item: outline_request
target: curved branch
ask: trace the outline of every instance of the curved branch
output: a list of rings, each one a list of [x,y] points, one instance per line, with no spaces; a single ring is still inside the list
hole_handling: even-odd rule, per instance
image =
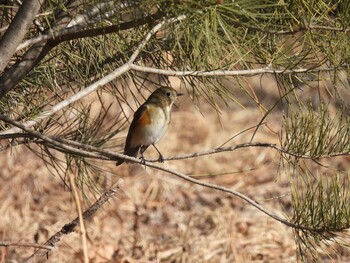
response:
[[[265,214],[279,222],[298,230],[317,232],[324,232],[324,229],[314,229],[296,224],[278,216],[271,212],[249,197],[239,192],[229,189],[225,187],[200,181],[184,174],[170,169],[165,168],[161,165],[155,164],[151,162],[110,151],[103,150],[90,146],[85,147],[89,150],[78,149],[70,145],[82,146],[82,144],[76,142],[70,141],[69,145],[65,145],[69,143],[61,143],[57,141],[57,138],[47,136],[42,134],[27,127],[20,123],[0,114],[0,119],[13,125],[33,135],[58,148],[57,150],[61,149],[66,150],[70,153],[76,154],[85,157],[96,158],[104,160],[117,160],[121,158],[127,161],[144,165],[172,174],[186,181],[205,187],[227,193],[243,200],[250,204]],[[68,141],[70,140],[61,139],[60,141]]]

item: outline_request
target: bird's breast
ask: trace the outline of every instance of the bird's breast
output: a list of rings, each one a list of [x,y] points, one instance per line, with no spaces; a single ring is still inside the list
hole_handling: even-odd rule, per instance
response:
[[[134,132],[132,140],[132,145],[150,145],[155,143],[159,141],[163,136],[166,131],[169,124],[170,118],[170,111],[165,111],[169,109],[164,110],[160,107],[152,106],[148,106],[147,111],[139,122]]]

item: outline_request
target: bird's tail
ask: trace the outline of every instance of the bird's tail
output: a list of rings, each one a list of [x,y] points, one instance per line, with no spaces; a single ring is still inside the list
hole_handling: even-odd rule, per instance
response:
[[[116,161],[116,166],[118,166],[122,164],[123,162],[124,164],[124,160],[122,159],[118,159],[117,163]]]
[[[140,149],[140,147],[136,147],[134,148],[126,149],[124,150],[124,154],[129,156],[136,157],[137,157],[138,153]],[[119,159],[118,159],[116,163],[116,166],[118,166],[125,162],[125,159],[121,159],[123,158]]]

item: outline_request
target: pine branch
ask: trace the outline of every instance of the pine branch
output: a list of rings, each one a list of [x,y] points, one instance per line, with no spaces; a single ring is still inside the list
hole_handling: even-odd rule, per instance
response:
[[[164,167],[160,165],[140,159],[117,153],[110,151],[103,150],[90,146],[84,146],[86,149],[78,149],[72,146],[73,145],[77,146],[82,144],[76,142],[62,143],[57,141],[67,141],[69,140],[59,139],[44,135],[25,126],[1,114],[0,115],[0,119],[13,125],[37,137],[54,146],[54,148],[61,149],[71,154],[77,154],[78,156],[94,158],[105,160],[117,160],[121,158],[127,161],[140,164],[172,174],[188,182],[229,194],[237,197],[245,201],[273,219],[288,226],[298,230],[307,231],[314,233],[323,233],[326,231],[323,227],[321,229],[303,226],[304,225],[297,225],[292,222],[278,216],[269,211],[252,199],[241,193],[222,186],[217,185],[200,181],[184,174]]]

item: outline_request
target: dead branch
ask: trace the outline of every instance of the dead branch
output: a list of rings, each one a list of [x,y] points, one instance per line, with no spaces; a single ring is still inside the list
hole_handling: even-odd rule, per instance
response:
[[[96,202],[83,213],[83,220],[87,220],[91,218],[97,211],[117,193],[122,186],[123,180],[119,178],[118,182],[107,191],[103,194],[101,196]],[[73,232],[75,228],[79,225],[79,216],[72,221],[63,226],[60,231],[59,231],[52,236],[45,242],[44,246],[47,246],[55,248],[63,236]],[[29,257],[25,262],[28,263],[38,262],[39,260],[48,255],[49,252],[45,249],[39,248],[36,252]]]
[[[51,246],[36,244],[27,242],[23,242],[5,241],[0,241],[0,246],[6,247],[15,246],[28,247],[35,248],[39,248],[39,249],[51,251],[54,248]]]

